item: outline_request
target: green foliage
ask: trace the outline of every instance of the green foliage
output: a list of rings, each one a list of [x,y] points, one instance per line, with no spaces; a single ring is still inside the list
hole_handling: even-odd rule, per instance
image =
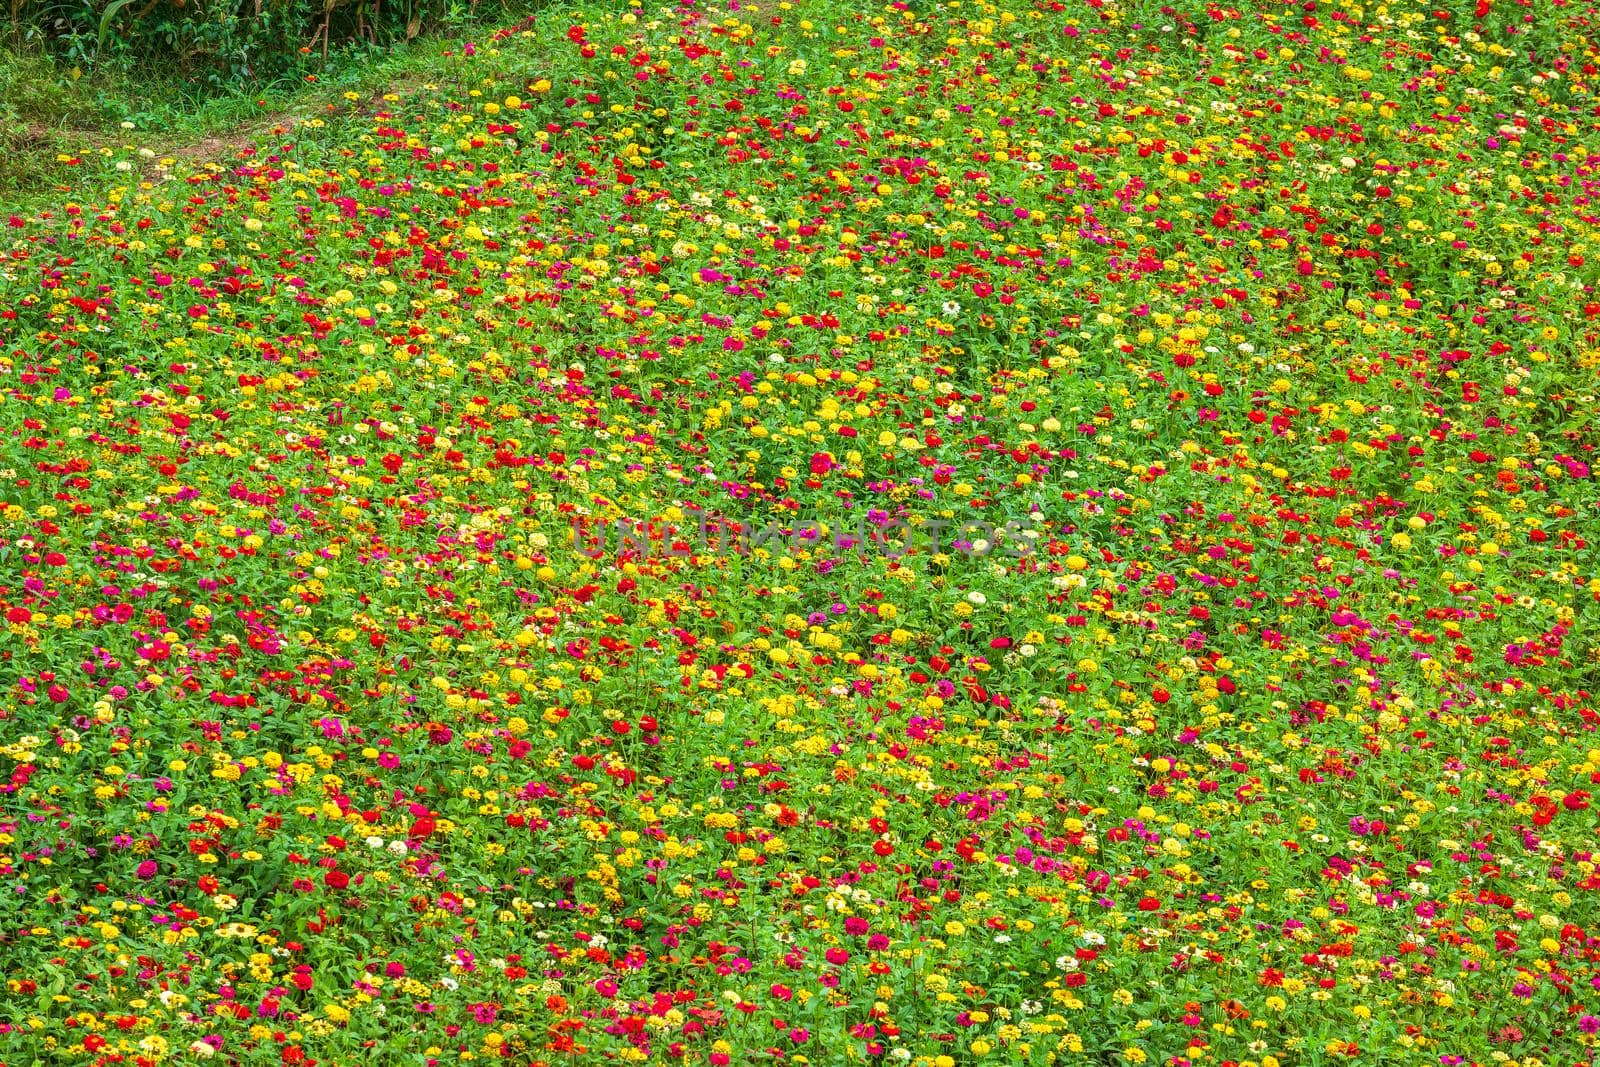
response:
[[[49,172],[57,153],[52,131],[63,126],[96,126],[107,118],[93,94],[44,55],[0,52],[0,188],[8,191],[31,190],[39,187],[41,177]]]
[[[14,44],[53,56],[65,69],[135,72],[147,77],[178,79],[213,89],[263,84],[325,66],[334,51],[386,49],[425,32],[457,27],[483,19],[502,20],[513,13],[513,0],[244,0],[10,0],[10,22]]]
[[[1207,4],[1159,0],[880,0],[566,0],[520,26],[358,54],[256,92],[33,57],[5,70],[13,123],[57,160],[37,201],[0,193],[0,1064],[782,1067],[1596,1067],[1600,1062],[1600,395],[1599,0]]]

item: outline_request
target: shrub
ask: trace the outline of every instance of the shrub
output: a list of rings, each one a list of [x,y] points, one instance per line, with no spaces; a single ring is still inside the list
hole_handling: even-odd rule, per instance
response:
[[[480,16],[505,17],[508,4],[486,5],[458,0],[11,0],[10,21],[17,44],[36,46],[70,66],[172,77],[222,87],[269,82],[326,60],[334,49],[386,48],[411,39],[423,31],[472,21]]]

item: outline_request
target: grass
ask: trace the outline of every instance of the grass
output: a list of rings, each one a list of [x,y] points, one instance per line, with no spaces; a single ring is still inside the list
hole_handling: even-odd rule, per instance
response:
[[[450,36],[434,32],[386,50],[352,47],[334,52],[324,68],[218,92],[212,85],[188,82],[167,72],[136,74],[65,67],[43,53],[14,47],[0,49],[0,200],[12,211],[25,211],[64,192],[82,195],[88,170],[136,137],[139,146],[159,160],[164,156],[196,161],[218,159],[279,126],[288,131],[298,119],[320,116],[336,125],[367,112],[350,106],[351,99],[368,100],[427,80]],[[473,26],[462,26],[454,32],[471,34]]]

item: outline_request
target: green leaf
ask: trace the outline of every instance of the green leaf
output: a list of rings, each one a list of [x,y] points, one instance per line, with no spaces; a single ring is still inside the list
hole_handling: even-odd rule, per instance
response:
[[[99,24],[97,38],[97,54],[104,49],[105,42],[109,31],[111,22],[122,9],[130,4],[133,0],[113,0],[102,15]]]

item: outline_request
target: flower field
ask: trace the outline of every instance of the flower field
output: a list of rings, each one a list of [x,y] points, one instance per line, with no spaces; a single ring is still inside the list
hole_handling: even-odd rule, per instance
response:
[[[142,133],[68,161],[82,185],[43,208],[18,208],[0,239],[0,1063],[734,1064],[1593,1065],[1600,1027],[1599,701],[1600,10],[1575,0],[1202,4],[1104,0],[634,3],[549,5],[525,25],[438,50],[433,80],[273,129],[209,162],[140,152]]]

